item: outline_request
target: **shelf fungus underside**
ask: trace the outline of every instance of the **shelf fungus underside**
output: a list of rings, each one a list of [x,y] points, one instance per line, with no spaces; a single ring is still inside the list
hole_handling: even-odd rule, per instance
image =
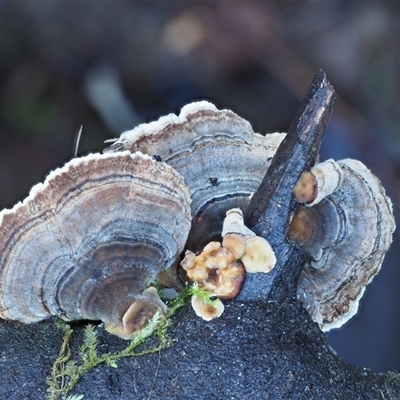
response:
[[[359,302],[367,285],[379,271],[385,254],[390,246],[395,225],[391,203],[379,181],[362,163],[356,160],[348,159],[336,162],[341,181],[337,189],[312,207],[305,207],[299,210],[292,220],[288,233],[289,238],[298,246],[309,252],[311,256],[310,263],[304,269],[298,285],[298,297],[313,318],[324,331],[341,326],[357,312]]]
[[[55,315],[67,320],[87,319],[104,321],[108,330],[127,339],[158,311],[165,312],[165,306],[159,299],[154,289],[146,289],[157,273],[173,264],[183,249],[190,226],[190,196],[182,177],[166,164],[156,162],[146,155],[124,152],[117,154],[96,154],[74,159],[62,167],[51,172],[44,183],[34,186],[26,199],[9,210],[3,210],[0,215],[0,317],[30,323]]]

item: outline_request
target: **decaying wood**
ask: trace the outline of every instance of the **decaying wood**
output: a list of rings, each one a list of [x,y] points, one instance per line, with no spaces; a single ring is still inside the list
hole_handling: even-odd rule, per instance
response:
[[[258,235],[266,238],[274,249],[277,256],[277,265],[269,274],[261,276],[257,275],[248,276],[245,282],[240,295],[240,299],[266,299],[282,301],[296,296],[296,283],[306,256],[287,242],[286,233],[290,218],[298,206],[293,198],[292,191],[302,171],[311,167],[317,160],[321,142],[333,108],[336,96],[334,89],[328,81],[324,72],[320,70],[316,74],[296,116],[285,138],[279,147],[259,188],[254,195],[246,212],[245,217],[246,224]]]

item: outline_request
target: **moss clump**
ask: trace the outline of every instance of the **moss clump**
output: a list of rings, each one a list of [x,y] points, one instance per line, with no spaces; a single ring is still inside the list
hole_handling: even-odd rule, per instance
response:
[[[69,324],[61,320],[57,324],[64,334],[64,338],[57,358],[54,363],[50,375],[47,380],[48,385],[47,394],[47,400],[57,400],[61,399],[70,400],[79,400],[84,398],[80,396],[67,397],[68,393],[75,387],[81,377],[93,368],[103,364],[113,368],[117,368],[117,361],[122,358],[127,357],[136,357],[158,352],[170,346],[173,340],[167,336],[167,331],[171,324],[171,318],[179,308],[183,307],[189,300],[192,295],[196,295],[206,302],[213,303],[211,294],[200,288],[195,283],[192,287],[188,287],[178,296],[169,302],[167,314],[164,316],[158,312],[153,318],[144,328],[135,335],[126,348],[116,352],[100,354],[98,350],[98,331],[94,325],[88,324],[85,328],[84,335],[84,339],[79,349],[79,360],[74,360],[71,358],[70,343],[74,331]],[[136,349],[154,334],[158,339],[155,346],[139,351]]]

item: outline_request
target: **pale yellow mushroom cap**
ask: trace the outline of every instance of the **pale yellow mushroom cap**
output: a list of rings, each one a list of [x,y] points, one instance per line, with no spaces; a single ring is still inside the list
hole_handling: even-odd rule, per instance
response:
[[[318,203],[327,196],[328,196],[337,190],[340,186],[342,182],[343,178],[343,172],[340,166],[337,162],[331,159],[325,161],[314,166],[311,170],[312,173],[315,177],[317,182],[316,191],[316,196],[314,200],[307,205],[311,206]]]
[[[213,319],[221,316],[224,310],[224,305],[219,299],[213,300],[213,304],[209,304],[203,301],[197,296],[193,295],[191,299],[191,303],[196,315],[207,321],[209,321]]]
[[[275,254],[273,250],[267,241],[263,238],[258,236],[247,238],[246,243],[246,249],[244,254],[241,259],[244,265],[247,272],[252,273],[264,272],[265,273],[269,272],[276,264],[276,259]]]
[[[231,251],[233,255],[236,259],[240,259],[244,253],[245,252],[246,242],[246,237],[242,235],[234,233],[230,234],[227,234],[223,239],[222,243],[223,247]]]
[[[244,267],[241,261],[235,258],[231,251],[224,247],[218,242],[210,242],[200,254],[196,255],[192,252],[188,252],[180,265],[186,270],[187,276],[192,282],[197,282],[202,288],[219,297],[227,299],[235,297],[239,292],[243,283],[245,274]]]
[[[240,259],[245,251],[246,242],[246,238],[255,235],[251,230],[244,225],[243,214],[242,210],[239,208],[234,208],[227,211],[226,216],[224,220],[222,232],[223,241],[222,242],[222,246],[230,250],[236,259]]]

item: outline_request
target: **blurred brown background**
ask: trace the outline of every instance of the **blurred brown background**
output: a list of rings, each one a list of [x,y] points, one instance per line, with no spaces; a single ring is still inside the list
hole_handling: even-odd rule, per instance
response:
[[[83,133],[78,154],[101,150],[105,139],[111,138],[141,122],[155,119],[162,114],[179,111],[182,105],[195,99],[209,99],[221,108],[230,108],[251,122],[259,133],[288,129],[315,71],[323,67],[339,95],[323,146],[322,159],[351,157],[361,159],[379,177],[393,200],[396,214],[400,208],[400,89],[399,85],[400,51],[400,4],[396,2],[216,2],[0,2],[0,208],[9,207],[26,195],[32,185],[42,180],[48,171],[72,157],[75,134],[82,123]],[[366,291],[358,315],[341,329],[328,334],[330,345],[348,362],[377,371],[400,370],[400,240],[398,234],[380,273]]]

